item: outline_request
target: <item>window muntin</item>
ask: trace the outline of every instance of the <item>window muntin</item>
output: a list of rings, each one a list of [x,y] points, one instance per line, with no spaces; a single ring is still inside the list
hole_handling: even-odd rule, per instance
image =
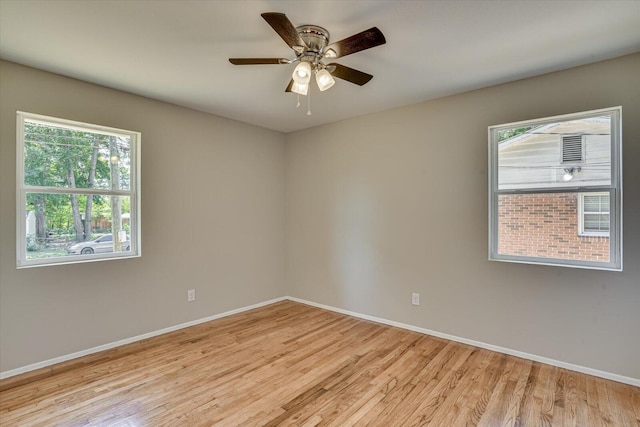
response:
[[[139,133],[20,112],[17,118],[18,139],[17,164],[18,201],[17,262],[18,267],[60,264],[136,256],[140,256],[139,191]],[[109,236],[117,236],[110,242],[101,242]]]
[[[489,127],[489,218],[489,259],[493,260],[615,270],[622,270],[621,237],[621,107]],[[598,211],[593,211],[591,201],[597,199],[599,204]],[[585,197],[589,204],[586,214],[581,211]],[[580,136],[570,140],[571,150],[567,146],[567,136]],[[604,231],[608,224],[610,232]]]

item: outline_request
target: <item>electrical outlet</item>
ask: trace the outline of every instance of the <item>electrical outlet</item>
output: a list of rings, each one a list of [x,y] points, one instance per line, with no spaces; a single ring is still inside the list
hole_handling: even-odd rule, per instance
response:
[[[419,293],[412,293],[412,304],[418,306],[416,305],[420,305],[420,297]]]
[[[189,289],[187,293],[187,300],[188,302],[192,302],[195,301],[196,297],[195,293],[195,289]]]

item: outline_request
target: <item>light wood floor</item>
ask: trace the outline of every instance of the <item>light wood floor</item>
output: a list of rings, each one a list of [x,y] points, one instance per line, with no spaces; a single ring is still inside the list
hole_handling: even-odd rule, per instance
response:
[[[640,426],[640,389],[634,387],[417,333],[369,322],[292,302],[282,302],[65,363],[30,374],[0,381],[0,423],[4,426],[98,425],[121,426],[193,426],[206,425],[241,426],[314,425],[435,426]]]

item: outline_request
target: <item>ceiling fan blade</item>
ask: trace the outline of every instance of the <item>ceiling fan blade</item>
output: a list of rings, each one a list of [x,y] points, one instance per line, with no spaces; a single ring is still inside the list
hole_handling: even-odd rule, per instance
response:
[[[282,58],[229,58],[230,62],[235,65],[250,65],[273,64],[288,64],[292,62],[288,59]]]
[[[332,71],[330,71],[331,75],[338,78],[342,79],[361,86],[365,84],[370,81],[374,76],[358,70],[335,63],[327,64],[327,68],[334,67],[336,68]]]
[[[285,92],[292,92],[292,90],[291,90],[294,83],[294,81],[295,80],[291,79],[287,87],[286,86]]]
[[[386,39],[380,30],[376,27],[373,27],[367,30],[331,44],[324,49],[325,56],[329,58],[337,58],[352,54],[357,52],[381,45],[386,43]]]
[[[266,13],[262,13],[261,15],[267,22],[278,34],[285,42],[290,47],[295,50],[297,46],[301,50],[307,47],[306,43],[303,40],[298,33],[296,29],[284,13],[268,12]]]

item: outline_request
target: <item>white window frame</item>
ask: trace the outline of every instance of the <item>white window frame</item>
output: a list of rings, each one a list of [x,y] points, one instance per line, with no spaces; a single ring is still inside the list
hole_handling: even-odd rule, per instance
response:
[[[578,198],[578,213],[579,235],[586,237],[609,237],[610,233],[609,231],[595,231],[585,230],[584,226],[585,222],[584,219],[586,214],[591,214],[584,211],[584,196],[587,194],[597,195],[600,196],[608,194],[600,192],[601,193],[579,193]],[[611,218],[611,208],[608,213]],[[603,212],[599,212],[596,214],[600,214]]]
[[[622,106],[608,108],[498,125],[488,127],[489,151],[489,171],[488,176],[489,182],[488,201],[489,211],[488,244],[489,260],[494,261],[548,265],[601,270],[622,271],[622,116]],[[577,186],[569,180],[566,185],[550,188],[517,189],[499,190],[498,185],[498,135],[500,131],[510,129],[531,126],[538,126],[561,121],[601,116],[605,114],[611,116],[611,179],[609,185],[591,186]],[[590,192],[610,194],[610,225],[609,240],[610,254],[608,262],[604,262],[528,256],[500,254],[498,250],[498,232],[499,228],[498,203],[500,195],[559,193],[588,193]]]
[[[18,111],[17,118],[16,135],[17,139],[16,166],[17,203],[16,256],[17,268],[21,268],[80,263],[127,258],[133,258],[141,256],[140,153],[141,134],[137,132],[75,121]],[[34,259],[27,259],[26,224],[26,207],[27,193],[66,194],[90,194],[114,196],[126,196],[130,198],[130,251],[79,255],[69,255],[57,257]],[[40,122],[72,129],[130,138],[131,159],[130,164],[130,185],[128,190],[119,190],[38,186],[26,185],[24,176],[25,158],[25,121]]]

